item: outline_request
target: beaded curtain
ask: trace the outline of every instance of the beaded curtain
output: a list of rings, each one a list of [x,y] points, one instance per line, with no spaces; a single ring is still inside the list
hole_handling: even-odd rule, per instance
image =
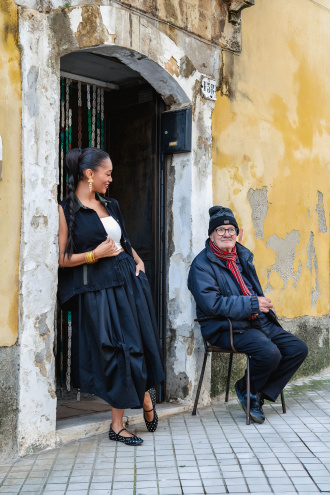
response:
[[[61,77],[60,135],[60,151],[58,201],[62,201],[68,193],[68,175],[65,169],[65,155],[73,148],[97,147],[104,150],[104,137],[105,133],[104,122],[104,89],[100,87],[67,78]],[[71,356],[72,334],[72,316],[70,311],[64,311],[56,307],[55,324],[54,354],[56,358],[56,369],[57,381],[60,391],[62,397],[65,390],[70,393],[71,387]],[[79,391],[77,397],[78,401],[80,397]]]

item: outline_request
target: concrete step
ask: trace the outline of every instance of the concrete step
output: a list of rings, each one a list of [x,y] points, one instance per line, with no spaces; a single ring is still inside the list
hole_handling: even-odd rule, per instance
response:
[[[107,413],[97,413],[84,416],[80,416],[72,418],[59,419],[56,424],[56,446],[60,446],[68,443],[108,432],[111,420],[111,413],[105,412]],[[157,405],[158,418],[164,418],[164,417],[185,412],[192,408],[187,405],[182,405],[168,403],[164,403]],[[143,414],[141,409],[132,409],[124,411],[126,412],[124,418],[124,425],[127,426],[144,423]]]

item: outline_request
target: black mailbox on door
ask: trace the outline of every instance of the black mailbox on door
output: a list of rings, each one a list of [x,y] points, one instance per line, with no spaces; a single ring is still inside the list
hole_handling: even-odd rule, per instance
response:
[[[187,107],[179,110],[163,112],[161,116],[161,143],[162,153],[167,154],[182,153],[191,151],[192,116],[192,107]]]

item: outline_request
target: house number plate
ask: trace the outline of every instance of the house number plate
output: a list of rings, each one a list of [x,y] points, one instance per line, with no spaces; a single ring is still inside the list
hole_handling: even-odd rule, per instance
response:
[[[204,77],[202,80],[201,85],[201,92],[202,96],[208,99],[216,101],[216,82],[215,80]]]

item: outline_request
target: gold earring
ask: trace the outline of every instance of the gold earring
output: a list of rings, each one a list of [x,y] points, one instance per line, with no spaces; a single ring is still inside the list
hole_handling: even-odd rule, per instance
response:
[[[92,192],[93,185],[92,187],[92,185],[94,181],[91,177],[89,180],[88,178],[89,188],[90,192]]]

